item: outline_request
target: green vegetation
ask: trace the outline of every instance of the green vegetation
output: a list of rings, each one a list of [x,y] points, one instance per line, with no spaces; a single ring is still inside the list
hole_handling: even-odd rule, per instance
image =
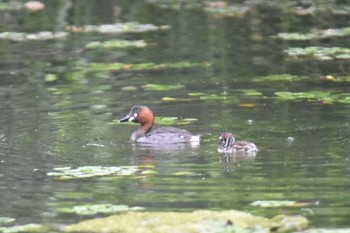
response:
[[[284,50],[285,53],[292,58],[300,58],[311,59],[327,61],[330,60],[349,60],[350,58],[350,50],[349,48],[337,47],[324,47],[313,46],[304,48],[295,47]]]
[[[144,210],[144,208],[142,207],[130,207],[126,205],[122,205],[104,204],[100,204],[90,205],[88,204],[86,205],[73,206],[72,208],[62,208],[61,207],[60,212],[69,213],[74,213],[80,215],[86,215],[107,214],[112,214],[129,211],[137,211]]]
[[[103,48],[107,49],[122,48],[134,47],[138,48],[142,48],[147,46],[147,43],[143,40],[123,40],[118,39],[114,40],[110,40],[101,42],[99,41],[95,41],[89,42],[86,46],[86,48],[92,49],[95,48]]]
[[[272,232],[285,232],[301,230],[307,227],[308,221],[305,217],[299,216],[293,216],[279,215],[270,219],[252,215],[247,213],[234,210],[224,211],[217,211],[199,210],[190,213],[172,212],[129,212],[125,214],[109,216],[110,217],[86,220],[76,224],[66,226],[63,231],[68,232],[128,232],[132,233],[139,232],[147,233],[174,232],[240,232],[244,233]]]
[[[336,37],[341,37],[350,36],[350,27],[346,27],[344,28],[336,29],[316,30],[311,33],[305,33],[307,34],[299,33],[278,33],[276,37],[277,38],[284,40],[293,41],[306,41],[320,39],[324,39]]]
[[[108,176],[131,176],[136,174],[142,170],[137,166],[127,166],[113,167],[91,166],[82,166],[84,167],[72,168],[68,167],[54,168],[54,171],[52,172],[47,173],[47,175],[53,177],[57,180],[67,180],[87,178],[95,177]]]

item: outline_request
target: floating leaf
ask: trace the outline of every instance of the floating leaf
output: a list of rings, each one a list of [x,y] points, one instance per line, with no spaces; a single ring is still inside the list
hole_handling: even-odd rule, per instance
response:
[[[320,91],[312,91],[310,92],[275,92],[276,95],[283,99],[291,100],[296,99],[317,99],[321,100],[327,98],[331,96],[331,94],[330,92]]]
[[[341,37],[350,36],[350,27],[344,27],[346,28],[335,29],[315,30],[313,32],[304,34],[302,33],[278,33],[276,37],[283,40],[294,41],[303,41],[319,39],[323,39],[337,37]]]
[[[267,208],[280,207],[303,207],[313,205],[315,205],[315,203],[305,202],[300,202],[285,200],[286,201],[274,200],[259,201],[261,200],[257,201],[255,201],[251,203],[252,206],[263,207]]]
[[[162,30],[166,30],[170,28],[169,26],[158,26],[151,24],[141,24],[134,22],[129,22],[125,23],[107,24],[101,25],[97,25],[75,26],[66,26],[66,30],[67,30],[71,32],[96,32],[109,34],[124,33],[138,33],[152,31]]]
[[[47,227],[42,225],[36,224],[25,224],[27,225],[22,225],[9,227],[5,228],[0,228],[1,232],[6,233],[15,233],[28,232],[26,233],[34,232],[38,233],[39,232],[50,232],[50,229]]]
[[[36,40],[40,41],[45,40],[53,40],[66,38],[69,34],[66,32],[54,32],[42,31],[44,32],[33,33],[13,32],[4,32],[0,33],[0,39],[1,39],[20,42],[21,41],[29,41]]]
[[[13,218],[4,217],[0,217],[0,226],[7,225],[7,224],[15,222],[15,219]]]
[[[194,176],[199,175],[193,172],[185,171],[180,171],[182,172],[177,172],[173,174],[176,176]]]
[[[134,175],[141,170],[140,169],[140,168],[136,166],[126,166],[114,167],[92,166],[81,166],[83,167],[74,168],[68,167],[54,168],[54,171],[46,174],[50,176],[54,177],[59,180],[66,180],[86,178],[94,177],[107,176],[130,176]]]
[[[175,69],[190,68],[199,67],[203,67],[207,66],[207,63],[198,63],[182,62],[178,62],[176,63],[160,63],[162,64],[148,63],[129,64],[123,63],[90,63],[88,67],[86,68],[90,71],[115,71],[122,70],[135,71],[150,70],[154,70]]]
[[[45,82],[53,82],[57,80],[57,74],[46,74],[45,77]]]
[[[281,74],[277,75],[271,75],[263,77],[259,77],[252,80],[255,82],[265,82],[282,81],[300,81],[309,79],[308,77],[304,76],[298,76],[286,74]]]
[[[333,60],[337,59],[342,60],[346,60],[350,59],[350,50],[349,48],[337,47],[321,47],[314,46],[310,47],[302,48],[295,47],[284,50],[284,51],[288,56],[296,58],[311,58],[317,60]]]
[[[270,232],[272,227],[280,232],[291,232],[300,231],[308,226],[308,221],[305,217],[297,215],[292,216],[280,215],[270,219],[235,210],[223,211],[198,210],[190,213],[186,212],[128,212],[103,218],[84,220],[79,223],[65,226],[64,229],[65,232],[122,232],[126,233],[141,232],[145,233],[168,232],[183,232],[238,232],[242,233],[253,232]]]
[[[126,205],[122,205],[104,204],[97,204],[95,205],[84,205],[74,206],[71,208],[61,208],[60,211],[66,213],[74,213],[80,215],[87,215],[106,214],[113,214],[121,212],[132,211],[137,211],[145,209],[142,207],[130,207]]]
[[[261,96],[264,94],[260,92],[252,89],[246,89],[244,90],[240,90],[242,91],[244,95],[251,96]]]
[[[142,86],[145,90],[150,91],[161,91],[176,90],[184,88],[184,85],[177,84],[173,85],[169,85],[153,84],[147,84]]]
[[[189,124],[193,122],[198,121],[198,119],[194,118],[180,118],[180,119],[176,117],[155,117],[155,122],[156,124],[165,125],[182,124]]]
[[[143,40],[112,40],[108,41],[102,41],[104,42],[95,41],[91,42],[86,45],[86,48],[108,48],[106,49],[120,48],[135,47],[139,48],[146,47],[147,45],[147,43]]]

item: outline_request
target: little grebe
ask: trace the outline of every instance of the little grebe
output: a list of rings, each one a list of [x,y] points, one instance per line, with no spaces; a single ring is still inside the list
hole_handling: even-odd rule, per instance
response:
[[[258,150],[255,144],[250,142],[244,141],[238,141],[236,142],[232,133],[226,132],[219,137],[221,144],[218,148],[217,151],[220,153],[236,153],[234,152],[241,153],[254,153],[258,151]]]
[[[140,128],[132,133],[130,140],[132,142],[150,144],[166,144],[189,143],[198,144],[200,139],[200,135],[193,135],[189,132],[183,129],[179,129],[174,127],[161,127],[154,130],[151,130],[154,123],[154,115],[152,111],[146,106],[133,106],[128,114],[123,118],[118,121],[123,122],[131,121],[140,124]]]

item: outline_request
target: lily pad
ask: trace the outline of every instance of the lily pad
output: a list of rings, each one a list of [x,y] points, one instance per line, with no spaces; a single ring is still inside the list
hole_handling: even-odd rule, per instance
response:
[[[350,59],[350,50],[349,48],[339,47],[324,47],[313,46],[309,47],[303,48],[298,47],[294,47],[284,50],[285,53],[289,56],[295,58],[308,58],[318,60],[346,60]]]
[[[155,84],[148,84],[141,86],[147,91],[161,91],[176,90],[184,88],[184,85],[177,84],[173,85],[169,85]]]
[[[304,76],[298,76],[286,74],[279,74],[277,75],[272,75],[261,77],[259,77],[252,80],[255,82],[266,82],[283,81],[287,81],[291,82],[296,81],[300,81],[309,79],[308,77]]]
[[[176,232],[252,232],[270,232],[270,229],[274,229],[275,232],[303,230],[308,224],[308,220],[302,216],[292,216],[280,215],[270,219],[258,216],[251,215],[251,214],[234,210],[224,211],[219,211],[200,210],[189,213],[173,212],[127,212],[123,214],[110,216],[109,217],[86,220],[76,224],[69,225],[64,228],[64,232],[123,232],[128,233],[141,232],[145,233]]]
[[[71,208],[64,208],[60,209],[61,212],[68,213],[74,213],[80,215],[87,215],[106,214],[113,214],[121,212],[131,211],[135,211],[144,210],[144,208],[142,207],[130,207],[126,205],[122,205],[102,204],[97,204],[95,205],[84,205],[74,206]]]
[[[75,26],[67,26],[66,29],[67,31],[74,32],[84,33],[89,32],[95,32],[108,34],[125,33],[138,33],[152,31],[162,30],[166,30],[170,28],[169,26],[158,26],[151,24],[141,24],[134,22],[129,22],[125,23],[107,24],[101,25],[97,25]]]
[[[311,91],[309,92],[275,92],[276,95],[282,99],[290,100],[301,99],[314,99],[323,100],[328,99],[331,95],[331,93],[330,92],[320,91]]]
[[[139,48],[146,47],[147,45],[147,43],[143,40],[111,40],[107,41],[102,41],[104,42],[95,41],[91,42],[86,45],[86,48],[107,48],[105,49],[121,48],[134,47]]]
[[[0,39],[14,41],[20,42],[21,41],[40,41],[51,40],[62,39],[66,38],[69,34],[66,32],[52,32],[45,31],[41,32],[35,33],[13,32],[4,32],[0,33]]]
[[[255,201],[251,203],[252,206],[263,207],[267,208],[280,207],[302,207],[314,205],[316,203],[304,202],[299,202],[286,200],[282,201],[278,200],[264,200],[262,201],[258,200],[260,201]]]
[[[263,94],[263,93],[256,90],[250,89],[243,89],[245,90],[240,90],[242,91],[244,95],[249,96],[262,96]]]
[[[0,217],[0,226],[2,226],[15,222],[15,219],[13,218],[4,217]]]
[[[136,64],[118,63],[90,63],[87,68],[90,71],[116,71],[120,70],[129,71],[141,71],[146,70],[144,71],[153,70],[175,69],[191,68],[196,67],[207,67],[209,63],[200,63],[180,62],[177,62],[173,63],[163,63],[159,64],[151,63],[140,63]]]
[[[305,41],[319,39],[323,39],[337,37],[341,37],[350,36],[350,27],[347,27],[343,28],[335,29],[315,30],[310,33],[304,33],[306,34],[300,33],[288,33],[282,32],[284,33],[278,33],[276,37],[277,38],[284,40],[293,41]]]
[[[51,176],[58,180],[65,180],[78,179],[95,177],[108,176],[130,176],[134,175],[141,170],[140,169],[140,168],[136,166],[126,166],[114,167],[92,166],[81,166],[83,167],[74,168],[68,167],[54,168],[54,171],[52,172],[47,173],[48,176]]]
[[[50,231],[49,227],[44,226],[39,224],[27,224],[25,225],[21,225],[9,227],[4,228],[0,228],[0,231],[3,233],[12,233],[29,232],[27,233],[33,232],[37,232],[35,233],[42,232],[50,232]]]

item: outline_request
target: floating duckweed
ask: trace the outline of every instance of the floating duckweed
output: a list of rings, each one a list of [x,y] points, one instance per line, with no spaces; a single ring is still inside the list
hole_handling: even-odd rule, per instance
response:
[[[86,178],[94,177],[107,176],[130,176],[134,175],[141,170],[140,169],[140,168],[136,166],[126,166],[114,167],[92,166],[81,166],[83,167],[74,168],[68,167],[54,168],[54,171],[46,174],[49,176],[55,177],[55,179],[62,180],[66,180]]]
[[[122,205],[104,204],[97,204],[95,205],[84,205],[74,206],[71,208],[62,208],[61,207],[60,212],[69,213],[74,213],[80,215],[87,215],[106,214],[113,214],[121,212],[132,211],[137,211],[144,210],[144,208],[142,207],[130,207],[126,205]]]
[[[286,74],[280,74],[276,75],[272,75],[261,77],[259,77],[252,80],[255,82],[265,82],[282,81],[300,81],[309,79],[308,77],[304,76],[298,76]]]
[[[102,41],[104,42],[95,41],[91,42],[86,45],[86,48],[105,48],[109,49],[114,48],[120,48],[135,47],[139,48],[146,47],[147,45],[147,43],[143,40],[111,40],[109,41]]]
[[[66,30],[73,32],[95,32],[108,34],[125,33],[138,33],[152,31],[162,30],[166,30],[170,28],[169,26],[158,26],[151,24],[141,24],[134,22],[128,22],[126,23],[107,24],[101,25],[97,25],[75,26],[68,26],[67,25]]]
[[[336,29],[316,30],[311,33],[301,34],[303,33],[278,33],[276,37],[283,40],[296,41],[303,41],[319,39],[323,39],[337,37],[341,37],[350,36],[350,27],[346,27],[344,28]]]
[[[46,31],[48,32],[29,33],[15,32],[4,32],[0,33],[0,39],[15,41],[19,42],[21,41],[40,40],[50,40],[61,39],[66,38],[69,34],[66,32],[50,32]]]
[[[295,47],[284,50],[284,51],[288,56],[296,58],[312,58],[318,60],[346,60],[350,59],[350,50],[349,48],[337,47],[325,47],[311,46],[313,47],[309,47],[303,48]]]
[[[262,207],[266,208],[281,207],[301,207],[313,205],[316,203],[304,202],[299,202],[286,200],[282,201],[278,200],[263,200],[265,201],[258,200],[260,201],[255,201],[250,204],[253,206]]]

